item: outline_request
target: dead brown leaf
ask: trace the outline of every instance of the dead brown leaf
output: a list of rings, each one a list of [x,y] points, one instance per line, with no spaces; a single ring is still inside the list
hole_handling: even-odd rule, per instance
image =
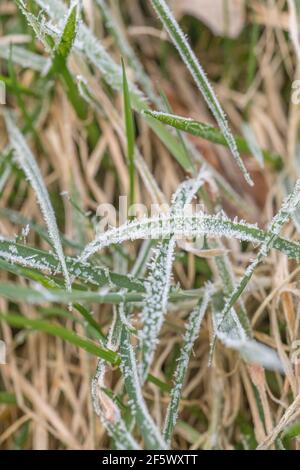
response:
[[[173,7],[177,16],[180,17],[186,14],[196,17],[206,24],[212,31],[215,35],[222,36],[227,36],[233,38],[238,37],[244,27],[245,19],[245,0],[239,0],[177,0],[173,2]]]

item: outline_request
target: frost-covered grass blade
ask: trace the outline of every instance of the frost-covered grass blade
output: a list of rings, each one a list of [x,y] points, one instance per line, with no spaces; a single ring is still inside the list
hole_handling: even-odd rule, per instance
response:
[[[20,46],[15,45],[11,48],[6,45],[0,45],[0,57],[7,60],[11,57],[12,61],[17,64],[25,68],[29,68],[33,70],[38,72],[42,72],[47,69],[49,64],[48,60],[44,57],[28,50]]]
[[[107,370],[107,362],[102,359],[100,359],[98,363],[96,374],[92,382],[92,396],[95,412],[100,417],[101,423],[103,423],[109,435],[113,440],[118,450],[137,450],[141,448],[127,428],[118,406],[108,395],[105,391],[105,377]],[[117,343],[115,343],[116,338],[110,337],[108,342],[110,347],[114,349],[118,348],[119,338],[117,339]],[[114,331],[114,321],[111,330]]]
[[[153,358],[156,346],[158,342],[158,335],[164,320],[166,312],[170,287],[175,244],[175,239],[173,238],[169,241],[159,243],[154,252],[153,259],[150,266],[150,273],[148,277],[149,284],[146,289],[146,295],[142,312],[141,317],[143,323],[143,327],[139,335],[140,340],[141,360],[139,371],[142,384],[146,377]]]
[[[158,340],[158,336],[164,320],[166,312],[171,281],[172,269],[176,239],[172,233],[170,239],[161,242],[155,248],[153,258],[149,267],[149,274],[147,280],[145,301],[141,316],[143,327],[139,335],[140,341],[141,360],[139,370],[142,383],[146,379],[154,354]],[[191,203],[193,198],[205,180],[205,170],[200,172],[197,180],[189,180],[181,185],[173,196],[171,212],[175,214],[178,212],[183,211],[186,205]]]
[[[226,316],[240,297],[244,291],[252,277],[256,268],[268,254],[271,248],[274,247],[276,240],[277,240],[283,225],[290,219],[297,208],[300,201],[300,180],[298,180],[292,192],[284,202],[281,208],[272,221],[269,228],[268,233],[261,247],[255,260],[250,264],[241,280],[232,293],[226,304],[222,313],[222,318],[226,318]]]
[[[71,290],[71,282],[64,255],[55,216],[48,193],[38,166],[33,155],[20,131],[17,127],[10,113],[6,112],[5,117],[10,143],[13,149],[19,164],[24,172],[35,192],[47,226],[48,232],[61,265],[66,284],[66,289]]]
[[[272,221],[269,227],[268,234],[263,242],[255,259],[248,267],[244,275],[227,300],[221,314],[216,322],[216,330],[213,341],[212,350],[213,351],[217,337],[223,337],[224,343],[226,343],[235,349],[244,350],[244,355],[253,359],[255,355],[258,363],[262,363],[264,357],[266,356],[265,363],[273,365],[272,361],[264,351],[261,351],[261,357],[256,353],[260,350],[256,343],[248,340],[242,329],[239,329],[241,336],[238,335],[231,339],[228,335],[228,330],[231,332],[236,330],[233,326],[226,327],[226,322],[233,321],[238,325],[238,321],[233,314],[233,308],[235,304],[240,298],[251,279],[257,267],[268,254],[270,250],[274,245],[284,224],[292,217],[300,201],[300,180],[298,180],[293,190],[284,202],[281,208]],[[222,335],[222,326],[225,322],[225,336]],[[277,367],[281,370],[282,368],[277,361]]]
[[[280,372],[283,373],[283,365],[276,351],[269,347],[251,338],[245,330],[233,308],[229,311],[225,318],[222,314],[224,307],[224,302],[220,292],[213,297],[213,319],[215,335],[226,347],[238,351],[241,356],[246,362],[258,364],[269,370]],[[215,338],[212,344],[212,350],[213,352]]]
[[[53,277],[62,273],[61,265],[58,258],[49,252],[30,247],[10,240],[4,239],[0,237],[0,258],[8,261],[12,264],[25,267],[39,271]],[[88,285],[95,286],[99,288],[105,285],[112,287],[126,288],[130,291],[144,292],[144,284],[142,280],[134,278],[128,275],[124,275],[110,271],[108,268],[96,266],[88,263],[80,264],[76,258],[67,256],[65,259],[69,274]]]
[[[65,65],[74,44],[77,32],[79,19],[79,15],[80,9],[78,1],[72,3],[70,8],[62,34],[58,41],[57,45],[54,50],[53,55],[53,65],[54,69],[59,69],[60,65]]]
[[[168,447],[162,436],[150,415],[143,397],[142,394],[140,382],[134,350],[130,342],[129,335],[126,329],[123,327],[120,343],[121,367],[123,374],[126,388],[129,398],[131,407],[134,415],[141,430],[147,449],[162,450]]]
[[[193,215],[179,214],[170,214],[149,218],[143,218],[139,220],[127,223],[119,227],[107,231],[101,234],[88,244],[79,259],[82,262],[86,261],[94,254],[109,246],[122,243],[126,241],[132,241],[140,239],[157,239],[170,238],[172,234],[179,238],[203,236],[214,238],[224,237],[229,239],[234,238],[243,241],[248,241],[254,244],[262,244],[266,239],[269,233],[259,229],[256,225],[248,224],[242,221],[229,220],[223,213],[218,215],[209,215],[202,212],[199,212]],[[297,242],[293,242],[280,237],[274,240],[273,248],[281,251],[291,258],[300,260],[300,246]]]
[[[207,286],[205,290],[204,297],[190,315],[188,320],[181,350],[179,357],[177,361],[177,366],[174,375],[174,384],[171,393],[171,398],[168,407],[164,425],[164,430],[163,434],[166,442],[170,443],[172,435],[177,419],[180,400],[188,367],[190,355],[194,344],[198,336],[202,321],[206,311],[213,291],[212,290],[211,286]]]

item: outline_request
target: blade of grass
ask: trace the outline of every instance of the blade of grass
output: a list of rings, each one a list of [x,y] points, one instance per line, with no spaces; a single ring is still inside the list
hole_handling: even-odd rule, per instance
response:
[[[92,302],[118,304],[124,302],[141,302],[143,299],[143,295],[138,293],[129,293],[125,294],[117,292],[115,293],[102,294],[97,292],[76,290],[74,288],[72,292],[65,291],[62,289],[52,289],[50,290],[45,288],[41,285],[36,284],[34,288],[25,287],[11,283],[2,282],[0,285],[0,294],[5,298],[15,301],[25,302],[38,305],[41,305],[47,302],[65,303],[66,304],[76,302]]]
[[[143,384],[148,374],[149,369],[153,359],[158,339],[158,335],[161,329],[166,313],[171,282],[172,270],[175,246],[174,236],[170,241],[159,243],[154,252],[153,260],[150,265],[150,273],[148,277],[148,285],[141,316],[143,324],[142,330],[139,332],[141,359],[139,366],[139,374],[141,383]]]
[[[195,136],[200,137],[210,142],[227,147],[228,149],[228,143],[223,135],[219,130],[212,126],[195,120],[168,113],[160,112],[150,110],[146,110],[142,113],[179,130],[183,131]],[[282,157],[278,155],[275,155],[266,150],[260,150],[265,161],[271,164],[275,169],[279,170],[282,168],[283,162]],[[235,136],[234,138],[239,152],[247,154],[253,154],[251,147],[248,143],[247,140],[240,136]]]
[[[199,212],[194,215],[178,214],[175,215],[169,214],[162,216],[147,218],[127,223],[117,228],[112,229],[100,235],[86,247],[79,259],[81,262],[85,261],[96,252],[114,244],[118,244],[128,240],[169,238],[173,234],[179,238],[203,236],[218,238],[222,237],[233,238],[244,241],[248,241],[254,244],[262,244],[267,239],[269,232],[258,229],[256,225],[248,224],[242,221],[232,221],[222,214],[216,215],[210,215]],[[281,251],[291,258],[299,259],[300,251],[300,247],[298,243],[289,241],[279,237],[274,242],[272,247]]]
[[[150,415],[143,398],[139,378],[136,360],[134,351],[130,341],[128,332],[124,327],[122,330],[120,343],[121,369],[122,370],[125,383],[126,390],[128,394],[131,408],[142,433],[146,448],[149,449],[160,450],[167,449],[168,447]]]
[[[104,379],[107,366],[103,360],[99,360],[95,376],[93,380],[91,389],[93,402],[96,413],[100,416],[102,421],[107,429],[109,434],[114,438],[115,442],[123,442],[124,438],[120,440],[119,436],[114,435],[114,426],[111,430],[102,409],[101,404],[103,400],[102,392],[104,385]],[[130,308],[128,304],[123,303],[114,309],[114,314],[108,337],[107,347],[115,351],[119,349],[122,330],[126,330],[128,322],[127,316],[129,316]],[[143,271],[148,259],[150,246],[147,242],[142,248],[139,255],[136,260],[131,272],[133,276]],[[169,390],[168,385],[164,383],[155,377],[148,375],[147,380],[156,385],[164,392]],[[121,259],[121,264],[119,268],[122,272],[128,268]],[[133,410],[132,423],[131,428],[133,427],[134,423],[135,410]],[[126,430],[125,435],[125,439],[129,432]],[[110,401],[110,407],[113,408],[113,405]],[[144,429],[142,426],[142,433]]]
[[[88,325],[92,328],[92,330],[96,332],[97,336],[101,339],[101,341],[105,343],[106,342],[106,338],[103,333],[101,328],[90,312],[82,305],[78,304],[74,304],[74,308],[81,314],[86,321]]]
[[[97,366],[96,374],[92,381],[91,389],[94,408],[96,413],[100,418],[102,423],[110,436],[113,440],[117,449],[122,450],[139,450],[140,448],[136,441],[130,433],[121,415],[120,409],[117,403],[112,398],[113,393],[105,388],[105,378],[107,363],[102,359],[100,359]]]
[[[59,68],[63,65],[65,66],[74,44],[77,32],[80,13],[79,1],[72,1],[68,14],[66,18],[65,25],[60,38],[56,47],[55,48],[53,57],[52,62],[52,66],[55,72],[59,72]]]
[[[28,329],[35,331],[41,331],[60,338],[65,341],[84,350],[93,355],[102,358],[111,364],[116,365],[119,363],[119,359],[115,352],[103,349],[98,346],[91,341],[81,337],[72,331],[65,328],[59,325],[42,320],[36,319],[29,319],[20,315],[0,313],[0,320],[4,321],[15,328]]]
[[[179,129],[176,129],[176,133],[180,142],[182,146],[183,151],[186,155],[188,159],[189,158],[188,151],[188,147],[191,151],[195,150],[191,147],[190,143],[185,137]],[[165,109],[167,113],[172,114],[172,109],[168,99],[165,93],[162,90],[161,94]],[[152,115],[147,113],[147,109],[146,111],[141,114],[145,115]]]
[[[76,49],[85,55],[88,60],[101,72],[105,81],[115,90],[119,91],[122,86],[122,69],[115,63],[99,41],[85,25],[79,25],[79,39],[75,45]],[[203,161],[202,157],[193,146],[189,142],[190,151],[188,155],[178,143],[177,139],[171,134],[158,122],[146,117],[146,120],[151,128],[157,135],[175,158],[186,171],[193,172],[194,166],[192,161],[189,155],[197,155],[198,161]],[[35,0],[52,19],[61,24],[61,19],[68,13],[65,6],[60,0]],[[233,201],[242,209],[247,211],[248,206],[243,203],[235,192],[220,174],[211,168],[219,186],[228,200]],[[131,83],[129,84],[132,103],[133,108],[139,112],[147,108],[147,104],[143,96],[135,86]],[[149,175],[144,175],[145,171],[149,173],[141,157],[136,156],[136,161],[142,177],[145,181],[146,186],[152,188],[148,185]]]
[[[25,86],[24,86],[18,82],[14,82],[11,78],[0,74],[0,81],[4,83],[8,89],[9,90],[13,90],[16,88],[18,93],[22,95],[30,96],[36,98],[41,98],[41,94],[39,90],[34,90],[30,89]],[[13,61],[13,53],[12,55],[13,47],[11,50],[11,55],[10,53],[9,60]]]
[[[69,100],[72,104],[78,116],[82,120],[86,120],[88,112],[85,102],[80,95],[77,86],[76,81],[73,77],[68,68],[67,63],[68,58],[72,50],[76,37],[80,19],[80,5],[78,1],[73,1],[68,12],[62,32],[57,45],[54,49],[52,55],[52,67],[49,74],[58,74],[61,78],[64,84]]]
[[[36,283],[33,288],[21,286],[13,283],[5,282],[0,283],[0,295],[14,302],[20,301],[36,305],[42,305],[48,302],[62,303],[66,304],[71,303],[82,302],[117,305],[121,303],[142,303],[144,299],[144,294],[133,292],[124,293],[124,289],[119,292],[111,292],[102,294],[101,292],[87,291],[73,289],[71,293],[63,289],[46,287]],[[170,294],[170,302],[176,303],[180,301],[197,299],[201,293],[201,289],[183,291],[174,289]]]
[[[228,348],[238,351],[242,358],[247,362],[259,364],[267,369],[283,373],[283,366],[277,353],[271,348],[251,338],[241,323],[233,307],[228,313],[225,319],[222,319],[222,310],[223,312],[225,302],[224,297],[221,293],[216,293],[213,297],[212,308],[213,306],[213,320],[214,330],[219,340]],[[214,345],[214,340],[212,343],[212,352]]]
[[[85,102],[79,94],[76,82],[69,70],[67,65],[67,61],[74,44],[77,33],[77,28],[79,21],[79,15],[80,9],[77,1],[73,2],[65,17],[61,34],[56,43],[56,34],[46,23],[44,19],[41,20],[33,15],[26,7],[23,0],[16,0],[18,6],[25,17],[28,23],[33,29],[36,35],[43,45],[51,57],[51,67],[49,61],[49,70],[47,74],[47,78],[57,75],[61,78],[70,102],[73,106],[79,118],[84,121],[87,117],[87,107]]]
[[[257,266],[259,265],[268,254],[278,237],[283,226],[292,216],[300,202],[300,180],[298,180],[292,192],[283,203],[281,208],[272,221],[268,230],[268,234],[261,247],[255,259],[248,267],[244,275],[238,285],[236,286],[231,295],[227,300],[221,315],[221,319],[217,327],[218,330],[228,314],[241,296],[251,279]],[[215,345],[216,338],[216,334],[213,343]]]
[[[141,384],[145,381],[154,356],[159,334],[165,318],[167,308],[170,289],[173,263],[176,241],[175,237],[171,235],[170,239],[160,242],[154,250],[154,255],[149,267],[149,273],[144,304],[141,315],[143,327],[139,333],[141,357],[139,369]],[[185,206],[190,203],[198,191],[200,187],[204,184],[206,176],[206,169],[199,172],[198,178],[189,180],[180,185],[172,199],[171,214],[176,213],[184,210]]]
[[[34,31],[38,39],[43,45],[46,51],[50,54],[54,45],[54,41],[53,36],[50,29],[46,25],[45,19],[42,15],[38,18],[29,10],[23,0],[15,0],[15,2],[22,13],[26,19],[27,22]]]
[[[58,287],[57,283],[52,279],[39,271],[28,268],[25,268],[14,263],[10,263],[0,258],[0,266],[1,270],[5,271],[30,280],[40,283],[43,287],[49,288]]]
[[[18,88],[17,79],[15,71],[12,60],[12,47],[11,45],[10,56],[8,62],[8,69],[12,85],[13,90],[13,94],[15,95],[19,109],[20,109],[25,124],[24,128],[24,132],[30,131],[34,137],[40,148],[43,148],[42,144],[36,131],[33,122],[32,118],[26,109],[26,105],[23,99],[23,97]]]
[[[132,447],[133,436],[128,429],[132,430],[132,426],[123,422],[118,405],[113,398],[114,394],[112,390],[108,390],[105,386],[105,377],[108,370],[107,363],[100,358],[97,365],[96,373],[92,381],[91,388],[91,392],[94,409],[107,430],[108,433],[113,439],[117,448],[121,448]],[[125,304],[121,303],[118,307],[113,307],[113,319],[109,331],[107,341],[107,347],[112,350],[117,351],[119,350],[121,332],[124,325],[120,314],[120,310],[125,311]],[[127,272],[128,264],[127,260],[121,257],[119,253],[115,253],[114,268],[120,270],[120,272]],[[118,433],[119,428],[122,432]],[[126,293],[126,289],[122,292]]]
[[[130,206],[134,204],[135,196],[135,164],[134,160],[135,148],[135,129],[133,115],[131,105],[131,100],[124,61],[122,58],[123,86],[124,111],[125,115],[125,124],[127,140],[127,159],[129,171],[129,185],[130,189],[129,196],[129,200]]]
[[[14,224],[23,226],[27,227],[35,232],[53,248],[53,244],[51,239],[46,229],[38,223],[31,219],[26,217],[17,211],[11,209],[5,208],[0,208],[0,218],[8,220]],[[74,249],[82,249],[82,246],[70,239],[64,236],[64,234],[60,233],[60,237],[62,241],[63,245]]]
[[[122,69],[116,64],[100,42],[88,28],[84,25],[80,25],[78,36],[79,40],[75,45],[76,49],[80,52],[84,54],[91,64],[100,71],[105,81],[113,90],[120,91],[122,87]],[[160,139],[174,157],[185,170],[192,173],[195,167],[189,155],[197,155],[198,161],[203,161],[202,157],[196,149],[190,143],[191,151],[187,154],[183,149],[181,145],[178,145],[178,140],[170,133],[158,122],[146,116],[145,119],[149,126]],[[59,0],[36,0],[36,3],[48,13],[51,19],[60,23],[62,18],[66,15],[67,10],[64,4]],[[219,186],[228,200],[235,203],[244,211],[248,211],[248,206],[242,202],[238,195],[231,187],[222,176],[211,167],[211,170],[214,175]],[[145,98],[134,85],[130,81],[129,85],[132,105],[136,112],[141,112],[148,108]],[[136,161],[139,165],[141,174],[144,180],[143,172],[148,171],[142,159],[136,157]],[[147,178],[145,178],[147,187]]]
[[[9,136],[10,144],[14,151],[20,165],[25,174],[29,180],[36,194],[37,199],[41,208],[48,230],[49,236],[51,239],[61,265],[67,289],[71,291],[71,283],[65,259],[54,212],[48,193],[38,166],[33,155],[26,142],[23,136],[17,127],[10,113],[5,112],[5,120]]]
[[[15,395],[11,393],[4,391],[0,391],[0,404],[11,405],[15,405],[17,404],[17,400]]]
[[[62,272],[59,260],[54,255],[49,252],[37,249],[8,240],[0,238],[0,258],[1,258],[17,266],[22,266],[37,270],[42,273],[46,273],[50,276],[54,276]],[[123,275],[109,271],[108,268],[95,266],[88,263],[79,263],[76,258],[66,257],[66,262],[69,273],[75,277],[90,285],[96,286],[99,288],[108,285],[112,287],[126,288],[130,291],[144,292],[144,287],[143,282],[139,279],[134,279],[129,276]]]
[[[170,443],[172,435],[177,419],[180,400],[188,367],[190,355],[195,342],[199,334],[200,327],[209,303],[212,293],[212,289],[210,286],[206,286],[204,296],[200,303],[197,306],[190,315],[186,328],[186,330],[183,341],[183,345],[177,362],[177,366],[174,375],[174,382],[171,394],[171,399],[167,411],[164,426],[163,437],[169,445]]]
[[[236,281],[230,260],[228,255],[222,255],[214,258],[214,262],[218,271],[221,281],[223,285],[223,292],[226,297],[230,296],[235,286]],[[233,315],[237,315],[242,327],[246,333],[250,337],[252,337],[252,330],[250,321],[242,299],[239,299],[238,305],[235,313],[235,310]],[[221,242],[210,241],[209,246],[213,248],[223,248]]]

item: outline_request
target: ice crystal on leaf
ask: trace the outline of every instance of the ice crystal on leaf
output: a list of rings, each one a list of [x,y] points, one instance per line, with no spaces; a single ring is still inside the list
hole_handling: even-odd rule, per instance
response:
[[[160,239],[169,238],[173,235],[177,238],[191,238],[205,235],[212,238],[235,238],[239,240],[261,245],[269,232],[265,232],[257,228],[256,224],[249,224],[242,221],[231,221],[228,217],[221,214],[217,215],[209,215],[201,211],[194,214],[185,213],[179,210],[175,212],[142,219],[129,222],[100,234],[91,242],[87,245],[80,257],[80,261],[85,261],[95,253],[111,245],[141,239]],[[299,243],[289,241],[282,238],[274,239],[273,248],[278,249],[290,257],[296,259],[300,259],[300,247]]]

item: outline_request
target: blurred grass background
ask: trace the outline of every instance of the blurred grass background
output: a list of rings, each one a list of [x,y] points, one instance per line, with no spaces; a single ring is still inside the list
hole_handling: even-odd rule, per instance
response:
[[[287,190],[299,175],[298,145],[299,105],[291,102],[292,82],[300,78],[292,12],[289,2],[278,0],[177,0],[170,3],[208,75],[227,114],[235,134],[242,135],[246,126],[252,130],[260,147],[280,156],[281,165],[265,162],[264,168],[252,155],[244,155],[244,161],[255,183],[252,189],[244,181],[226,149],[197,137],[188,136],[203,157],[228,184],[236,196],[232,199],[222,191],[211,195],[229,216],[238,216],[263,228],[270,221]],[[44,76],[30,64],[22,66],[12,59],[15,48],[21,47],[44,58],[45,51],[13,1],[2,0],[0,7],[0,78],[6,85],[6,106],[16,110],[20,126],[29,138],[48,188],[61,232],[65,234],[65,247],[71,254],[91,239],[97,208],[102,203],[116,204],[120,195],[129,194],[130,176],[127,169],[125,144],[116,128],[123,111],[123,94],[114,92],[95,68],[89,66],[78,56],[70,56],[70,68],[74,76],[82,76],[93,92],[94,107],[88,106],[78,93],[66,92],[66,77],[58,73]],[[90,383],[97,361],[84,350],[42,332],[18,328],[1,321],[1,335],[8,347],[8,364],[0,367],[0,447],[4,449],[105,449],[112,445],[93,411],[90,396]],[[235,353],[218,344],[213,368],[207,368],[212,325],[206,319],[192,357],[173,444],[177,449],[253,449],[270,435],[299,391],[299,366],[290,367],[286,376],[245,365]],[[158,97],[165,96],[174,113],[215,125],[190,76],[147,1],[131,0],[110,0],[109,5],[116,21],[144,67]],[[244,296],[256,339],[276,349],[288,361],[292,343],[299,337],[299,275],[296,263],[273,251],[266,263],[258,268],[251,284]],[[33,192],[7,149],[7,135],[2,118],[0,124],[0,233],[48,250],[48,245],[37,229],[25,236],[21,229],[31,220],[40,227],[43,223]],[[136,138],[137,144],[167,201],[187,174],[149,127],[139,114],[135,114]],[[165,383],[170,384],[184,328],[186,310],[179,308],[175,315],[169,311],[152,373]],[[0,312],[17,312],[29,319],[50,319],[94,340],[96,333],[62,307],[34,307],[0,298]],[[199,288],[215,276],[210,258],[179,251],[175,262],[175,280],[185,289]],[[114,36],[105,23],[95,1],[83,0],[84,20],[119,64],[121,52]],[[169,393],[148,382],[144,394],[156,423],[162,423]],[[231,239],[226,245],[236,276],[240,278],[254,253],[248,246]],[[300,425],[296,408],[292,426],[286,426],[275,446],[299,449]],[[111,315],[111,306],[94,304],[94,316],[102,332],[107,333]],[[135,176],[135,201],[149,205],[153,202],[140,177]],[[122,390],[119,372],[112,370],[108,379],[110,388],[118,395]],[[284,236],[298,238],[298,233],[291,223],[284,228]],[[138,245],[128,245],[126,254],[131,262],[135,259]],[[105,261],[110,269],[116,266],[115,253],[107,252]],[[2,269],[1,281],[15,280],[16,274]],[[130,80],[137,81],[130,64],[126,69]],[[29,7],[35,14],[38,10],[34,1],[27,1]],[[26,285],[26,280],[20,276],[20,285]]]

